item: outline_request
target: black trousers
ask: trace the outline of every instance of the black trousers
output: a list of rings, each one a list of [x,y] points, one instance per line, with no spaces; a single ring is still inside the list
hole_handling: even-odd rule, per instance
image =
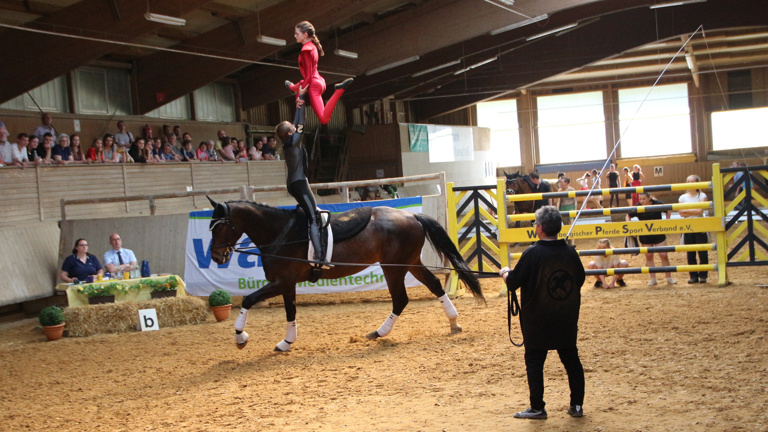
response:
[[[683,240],[686,245],[699,244],[704,244],[709,243],[707,233],[683,233]],[[692,252],[687,252],[687,263],[690,265],[697,265],[697,253],[699,260],[698,264],[708,264],[708,251],[694,251]],[[701,271],[699,272],[690,272],[690,279],[707,279],[707,271]]]
[[[544,410],[545,404],[543,397],[544,393],[544,387],[543,368],[548,354],[548,350],[534,350],[526,348],[524,357],[526,366],[530,397],[530,407],[537,410]],[[570,392],[570,405],[583,405],[585,389],[585,384],[584,371],[579,357],[577,347],[565,349],[557,349],[560,359],[566,370],[569,382]]]

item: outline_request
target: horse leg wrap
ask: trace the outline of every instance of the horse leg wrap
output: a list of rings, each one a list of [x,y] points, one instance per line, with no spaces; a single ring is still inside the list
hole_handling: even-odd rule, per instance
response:
[[[243,331],[247,322],[247,318],[249,310],[242,307],[237,318],[235,322],[234,327],[236,331]]]
[[[393,313],[392,312],[385,321],[379,328],[377,331],[380,337],[384,337],[388,335],[391,331],[395,323],[399,316]]]
[[[285,341],[289,343],[294,343],[297,337],[297,325],[295,320],[293,321],[287,322],[286,333]]]
[[[444,310],[446,315],[450,320],[454,320],[458,317],[458,313],[447,294],[445,294],[438,298]]]
[[[244,346],[247,342],[249,338],[249,336],[246,332],[242,331],[241,332],[236,334],[235,337],[236,340],[236,344],[240,346]]]
[[[285,340],[279,342],[276,346],[274,350],[280,352],[285,352],[289,351],[291,347],[291,343]]]

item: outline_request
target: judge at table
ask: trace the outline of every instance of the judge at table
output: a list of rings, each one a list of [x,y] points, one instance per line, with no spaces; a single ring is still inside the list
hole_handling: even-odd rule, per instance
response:
[[[60,274],[61,280],[67,283],[71,283],[76,279],[80,281],[86,281],[87,277],[103,274],[103,270],[101,265],[96,257],[88,252],[88,244],[87,240],[81,238],[76,241],[72,254],[65,259]]]
[[[137,260],[133,252],[128,249],[122,248],[122,241],[120,235],[117,233],[113,233],[110,237],[110,243],[113,248],[104,253],[105,269],[112,274],[119,272],[128,271],[137,268]]]

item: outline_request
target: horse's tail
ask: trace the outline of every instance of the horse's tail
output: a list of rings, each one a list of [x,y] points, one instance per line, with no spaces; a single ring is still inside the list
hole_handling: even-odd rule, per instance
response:
[[[425,230],[427,238],[434,248],[440,258],[447,257],[452,264],[460,280],[467,286],[474,297],[485,301],[478,279],[469,268],[468,264],[463,258],[456,247],[451,240],[448,234],[436,220],[426,215],[420,214],[414,214],[415,217]]]

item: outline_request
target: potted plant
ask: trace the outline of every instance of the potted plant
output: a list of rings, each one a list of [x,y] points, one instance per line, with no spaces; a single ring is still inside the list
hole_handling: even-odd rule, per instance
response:
[[[63,310],[58,306],[46,306],[41,312],[39,317],[39,321],[48,340],[53,341],[60,339],[62,337],[65,323]]]
[[[231,295],[225,290],[220,289],[212,292],[208,299],[210,308],[212,309],[218,322],[228,319],[231,308],[231,301],[232,303]]]
[[[88,297],[90,304],[113,303],[115,300],[115,293],[122,290],[122,286],[114,281],[113,283],[103,284],[88,284],[78,287],[78,291]]]
[[[169,276],[166,280],[162,281],[156,281],[148,280],[142,281],[142,285],[149,287],[151,290],[151,296],[154,300],[156,298],[171,297],[175,297],[177,292],[178,282],[177,278],[174,276]]]

